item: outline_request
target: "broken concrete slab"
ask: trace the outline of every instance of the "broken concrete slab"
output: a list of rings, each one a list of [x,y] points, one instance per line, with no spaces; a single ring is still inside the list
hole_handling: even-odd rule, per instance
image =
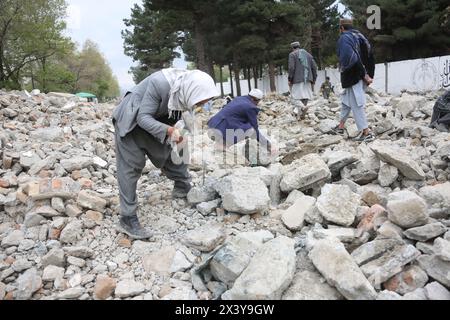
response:
[[[381,186],[384,187],[388,187],[392,185],[397,180],[399,176],[399,172],[397,168],[388,164],[384,163],[382,163],[380,169],[378,177],[378,181]]]
[[[281,299],[283,293],[289,286],[294,278],[296,254],[294,248],[295,242],[289,238],[281,236],[264,244],[252,259],[249,265],[235,282],[233,287],[222,295],[222,300],[277,300]]]
[[[265,211],[269,208],[271,202],[268,189],[265,183],[257,177],[249,176],[228,176],[220,180],[215,186],[217,192],[221,195],[223,208],[230,212],[244,214],[253,214]]]
[[[265,243],[262,238],[250,239],[242,234],[228,241],[215,255],[213,259],[211,260],[210,267],[211,272],[214,278],[224,283],[230,287],[232,287],[235,281],[248,266],[252,258],[260,247]]]
[[[445,183],[432,186],[427,186],[420,189],[420,194],[424,199],[427,203],[428,207],[431,212],[435,212],[439,214],[439,217],[448,217],[450,214],[450,182]]]
[[[327,182],[331,177],[331,173],[325,162],[316,154],[311,154],[295,161],[289,166],[285,168],[280,186],[282,191],[287,193],[296,190],[300,190],[300,191],[309,189],[319,183]]]
[[[425,242],[431,239],[433,239],[443,234],[447,231],[447,227],[442,224],[443,223],[437,222],[436,223],[428,224],[424,226],[409,229],[404,232],[404,235],[410,239]]]
[[[420,267],[425,270],[430,277],[436,280],[448,288],[450,288],[450,262],[441,260],[438,256],[426,255],[421,255],[417,260]]]
[[[375,240],[362,245],[357,249],[352,252],[352,256],[356,263],[360,266],[368,263],[380,257],[386,253],[391,251],[397,246],[405,244],[403,241],[395,239],[375,239]]]
[[[437,238],[434,243],[434,251],[439,258],[444,261],[449,262],[450,262],[450,241],[446,240],[442,238]]]
[[[428,223],[429,216],[426,202],[416,194],[407,190],[393,193],[389,195],[387,207],[389,220],[404,228],[410,228],[422,226]]]
[[[297,301],[312,300],[344,300],[343,296],[333,287],[329,285],[325,279],[317,272],[303,271],[296,274],[293,281],[291,285],[288,289],[283,295],[282,300],[293,300]]]
[[[78,194],[77,203],[83,208],[84,208],[100,212],[104,212],[104,210],[107,205],[107,201],[101,197],[100,196],[99,194],[91,190],[83,190]]]
[[[62,178],[46,179],[35,181],[29,183],[23,187],[23,191],[35,201],[50,199],[57,197],[65,199],[73,199],[77,196],[81,189],[81,185],[73,180],[73,179],[66,177]]]
[[[292,231],[300,231],[304,227],[305,217],[308,211],[313,210],[316,203],[316,199],[312,197],[305,196],[296,201],[294,205],[284,212],[281,217],[282,221],[287,228]]]
[[[374,300],[378,297],[376,291],[364,275],[350,254],[346,250],[343,244],[336,240],[324,239],[316,242],[309,255],[310,259],[319,271],[327,280],[329,284],[337,288],[340,293],[348,300]]]
[[[359,160],[352,153],[344,151],[336,151],[327,156],[327,163],[331,172],[333,176],[335,176],[339,175],[339,174],[343,168]]]
[[[322,189],[322,193],[317,200],[317,208],[321,215],[328,221],[340,225],[348,227],[354,223],[359,205],[360,200],[360,196],[352,192],[348,186],[344,185],[333,185],[327,184]]]
[[[203,252],[209,252],[213,250],[223,243],[226,237],[222,225],[206,225],[204,226],[190,231],[183,237],[183,242],[186,246],[194,248]]]
[[[411,180],[416,180],[420,181],[424,180],[426,176],[424,172],[420,166],[410,157],[408,153],[399,148],[394,148],[385,144],[380,144],[375,143],[371,146],[371,150],[383,161],[399,169],[400,172],[407,178]]]
[[[379,258],[361,266],[361,269],[368,278],[372,285],[377,288],[378,287],[395,275],[401,272],[403,267],[418,258],[421,254],[414,246],[410,245],[396,246],[392,251],[386,253]]]
[[[424,287],[428,283],[429,279],[428,275],[424,270],[417,266],[413,265],[408,267],[398,274],[384,283],[383,286],[387,290],[395,292],[401,295],[413,292],[418,289]]]
[[[433,282],[425,286],[425,293],[428,299],[431,300],[436,300],[449,301],[450,299],[450,291],[448,290],[438,282]]]

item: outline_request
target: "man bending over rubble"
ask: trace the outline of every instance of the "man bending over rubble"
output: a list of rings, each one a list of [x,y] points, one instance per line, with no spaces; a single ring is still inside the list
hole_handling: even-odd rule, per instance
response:
[[[183,113],[190,112],[195,108],[203,106],[219,94],[212,78],[207,74],[198,70],[190,71],[174,69],[165,69],[151,75],[126,94],[124,98],[113,114],[113,121],[115,128],[117,175],[119,185],[121,218],[117,227],[118,231],[126,234],[134,239],[147,239],[153,236],[152,232],[142,227],[137,216],[138,205],[136,191],[138,182],[146,163],[146,156],[170,179],[176,182],[172,195],[176,199],[186,197],[191,188],[191,180],[187,163],[175,164],[171,156],[172,152],[172,146],[182,143],[184,139],[176,125],[183,117]]]
[[[248,160],[249,139],[256,139],[262,145],[266,147],[267,151],[272,154],[275,152],[270,141],[265,136],[260,133],[258,125],[258,115],[261,110],[257,107],[264,96],[262,91],[258,89],[253,89],[248,96],[237,97],[226,105],[221,111],[211,118],[208,124],[209,130],[208,134],[216,143],[216,148],[222,150],[247,139],[246,154]]]
[[[340,29],[341,35],[338,44],[338,54],[341,73],[341,78],[342,86],[344,90],[342,94],[342,105],[341,120],[339,126],[333,129],[334,133],[339,134],[343,134],[345,129],[345,123],[352,111],[358,129],[362,133],[354,140],[360,142],[369,142],[374,140],[374,136],[370,133],[365,110],[366,101],[365,92],[366,87],[372,84],[375,71],[375,65],[372,47],[366,38],[358,31],[354,29],[352,20],[344,19],[340,23]]]
[[[450,90],[443,95],[439,98],[434,106],[433,111],[430,127],[438,130],[442,132],[449,132],[450,124]]]

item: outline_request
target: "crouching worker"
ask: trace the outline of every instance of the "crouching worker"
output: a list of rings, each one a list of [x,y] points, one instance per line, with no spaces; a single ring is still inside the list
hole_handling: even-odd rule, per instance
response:
[[[265,136],[260,133],[258,126],[258,115],[261,110],[257,107],[264,96],[261,90],[255,89],[250,92],[248,96],[237,97],[226,105],[221,111],[211,118],[208,124],[209,129],[208,133],[210,138],[216,142],[216,148],[220,150],[225,149],[242,141],[247,138],[246,154],[248,153],[248,139],[255,139],[263,146],[265,146],[268,152],[273,155],[275,153],[275,149],[272,144]],[[248,160],[248,154],[246,156]]]
[[[438,130],[442,132],[449,132],[450,124],[450,90],[443,95],[439,98],[434,106],[433,111],[430,127]]]
[[[186,197],[191,188],[191,180],[187,163],[175,164],[171,156],[172,146],[183,143],[183,138],[179,130],[175,126],[182,118],[183,113],[192,111],[195,107],[200,107],[219,95],[213,80],[208,74],[197,70],[191,71],[172,69],[165,69],[149,76],[129,92],[113,113],[113,121],[115,129],[117,176],[119,186],[121,218],[117,227],[118,231],[126,234],[133,239],[148,239],[154,235],[151,231],[141,226],[137,216],[138,204],[136,191],[137,183],[141,176],[146,163],[146,157],[170,179],[175,182],[172,197],[177,198]]]

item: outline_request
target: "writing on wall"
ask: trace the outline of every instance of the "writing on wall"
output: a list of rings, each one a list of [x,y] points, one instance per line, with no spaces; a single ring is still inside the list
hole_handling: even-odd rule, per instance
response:
[[[438,83],[437,79],[438,73],[437,68],[429,61],[423,59],[416,67],[413,76],[413,83],[416,88],[422,90],[431,90],[436,89]]]
[[[445,89],[450,88],[450,59],[445,59],[442,64],[441,79],[441,87]]]

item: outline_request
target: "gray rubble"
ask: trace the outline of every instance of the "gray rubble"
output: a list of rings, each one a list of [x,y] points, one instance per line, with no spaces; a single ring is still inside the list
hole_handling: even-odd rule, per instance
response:
[[[345,136],[329,135],[339,118],[339,97],[333,96],[330,101],[319,98],[312,99],[306,120],[299,122],[293,117],[289,97],[269,95],[263,100],[260,121],[261,130],[271,134],[280,153],[272,157],[263,152],[250,163],[245,161],[243,142],[223,153],[215,151],[214,144],[202,129],[211,115],[198,113],[192,143],[190,170],[194,186],[186,199],[173,200],[170,195],[174,184],[148,160],[138,186],[139,216],[142,224],[152,229],[156,235],[149,241],[134,241],[114,229],[120,214],[114,144],[114,128],[110,120],[115,104],[88,104],[73,100],[71,96],[56,94],[28,95],[24,92],[0,90],[0,299],[41,300],[211,300],[234,299],[337,300],[448,300],[450,285],[450,145],[448,134],[428,127],[434,103],[440,93],[404,93],[399,98],[368,90],[367,117],[377,138],[375,142],[359,144],[349,139],[358,135],[354,119],[349,119]],[[213,112],[219,111],[222,101],[217,100]],[[258,144],[252,143],[251,150],[256,150]]]

